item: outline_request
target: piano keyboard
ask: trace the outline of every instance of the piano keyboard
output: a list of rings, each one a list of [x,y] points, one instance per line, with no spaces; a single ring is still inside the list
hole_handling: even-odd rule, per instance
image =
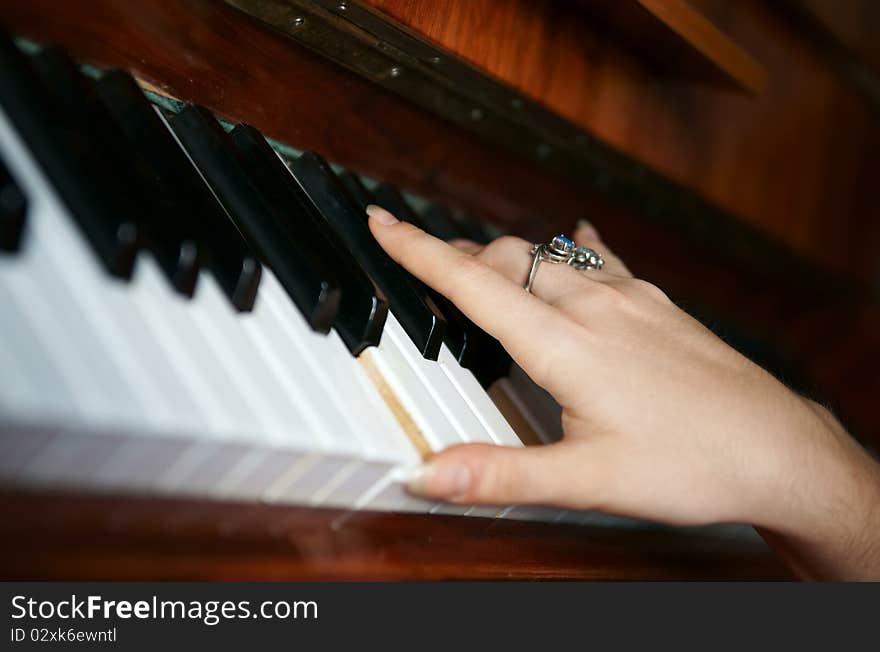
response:
[[[583,516],[541,508],[440,505],[410,496],[401,485],[408,469],[433,452],[467,441],[522,447],[523,440],[552,441],[560,436],[558,407],[539,395],[498,344],[444,299],[411,277],[386,256],[369,234],[363,205],[376,200],[360,179],[348,172],[340,176],[313,152],[284,160],[254,128],[240,124],[227,131],[210,113],[194,105],[169,113],[151,104],[130,76],[116,70],[87,78],[62,52],[48,48],[27,57],[5,37],[0,48],[0,482],[6,486],[129,492],[363,509],[576,521]],[[395,187],[379,186],[378,199],[401,216],[444,237],[471,234],[442,208],[414,211]],[[504,405],[519,412],[510,422],[489,395]],[[509,422],[524,423],[531,434],[520,438]]]

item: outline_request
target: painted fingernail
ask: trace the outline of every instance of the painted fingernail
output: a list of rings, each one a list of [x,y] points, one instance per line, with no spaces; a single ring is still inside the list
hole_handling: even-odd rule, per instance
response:
[[[597,230],[590,222],[585,219],[578,219],[575,231],[588,238],[598,239],[599,235]]]
[[[471,487],[472,475],[469,466],[462,464],[435,464],[429,463],[413,469],[406,486],[412,493],[450,498],[466,495]]]
[[[393,215],[382,207],[372,204],[371,204],[366,207],[366,212],[369,217],[376,220],[380,224],[386,226],[396,224],[399,220]]]

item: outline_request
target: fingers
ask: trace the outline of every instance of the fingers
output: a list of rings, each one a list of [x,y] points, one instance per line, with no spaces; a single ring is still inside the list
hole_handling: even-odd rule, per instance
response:
[[[368,210],[371,232],[386,252],[412,274],[451,300],[460,310],[485,331],[500,341],[507,351],[524,367],[537,356],[534,343],[539,335],[552,341],[572,341],[576,331],[576,325],[544,302],[525,292],[519,284],[514,283],[475,257],[461,251],[407,223],[397,221],[388,211],[372,205]]]
[[[614,275],[626,277],[632,277],[632,273],[628,269],[619,257],[615,255],[601,239],[597,231],[594,226],[585,220],[580,220],[577,225],[574,235],[574,240],[577,245],[587,247],[596,251],[601,254],[605,262],[603,267],[603,271]]]
[[[465,239],[454,239],[447,242],[454,247],[471,255],[475,255],[481,252],[484,248],[484,246],[471,240]]]
[[[611,276],[598,271],[583,272],[566,265],[545,262],[540,264],[531,288],[533,294],[547,303],[555,306],[560,305],[575,292],[579,292],[591,283],[600,280],[609,280]],[[522,286],[526,280],[534,257],[530,252],[532,244],[522,239],[511,236],[502,236],[484,247],[476,254],[477,258],[516,284]]]
[[[478,444],[456,446],[439,453],[427,464],[416,470],[408,485],[410,491],[427,497],[466,504],[508,505],[513,504],[548,504],[578,508],[588,508],[595,505],[601,462],[592,453],[592,447],[587,443],[564,442],[547,446],[520,448]]]
[[[575,242],[579,244],[583,243],[582,246],[588,246],[587,242],[600,242],[600,237],[597,230],[591,223],[584,219],[580,219],[577,223],[574,233]]]

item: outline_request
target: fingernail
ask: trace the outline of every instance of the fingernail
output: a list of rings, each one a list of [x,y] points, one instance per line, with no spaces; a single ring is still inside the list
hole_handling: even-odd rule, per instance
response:
[[[393,215],[382,207],[372,204],[371,204],[366,207],[366,212],[369,217],[375,219],[379,224],[388,226],[397,223],[399,220]]]
[[[407,488],[414,493],[439,497],[453,498],[467,494],[471,486],[472,476],[470,469],[467,465],[454,463],[450,464],[435,464],[429,463],[414,469],[407,483]]]
[[[599,237],[598,231],[596,229],[590,222],[585,219],[578,219],[576,226],[576,232],[585,232],[586,237],[591,238],[598,239]]]

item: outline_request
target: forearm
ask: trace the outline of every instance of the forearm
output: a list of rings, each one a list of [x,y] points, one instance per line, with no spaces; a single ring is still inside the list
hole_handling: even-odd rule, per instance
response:
[[[875,511],[873,518],[864,522],[863,526],[857,523],[851,523],[855,528],[840,531],[828,530],[798,534],[785,534],[762,528],[756,528],[767,543],[799,579],[813,581],[880,581],[880,520]]]
[[[800,579],[811,580],[880,580],[880,464],[846,434],[838,423],[823,409],[819,417],[830,430],[827,441],[814,446],[812,454],[798,460],[804,463],[792,470],[787,495],[777,497],[777,502],[788,512],[775,514],[766,525],[757,528],[759,533]]]

